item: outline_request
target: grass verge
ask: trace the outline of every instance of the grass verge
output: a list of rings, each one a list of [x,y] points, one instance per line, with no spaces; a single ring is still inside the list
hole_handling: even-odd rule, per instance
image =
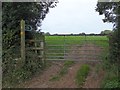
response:
[[[84,83],[87,76],[90,70],[90,67],[86,64],[84,64],[84,66],[83,64],[77,72],[76,77],[76,82],[78,86],[78,87],[82,87],[83,83]]]

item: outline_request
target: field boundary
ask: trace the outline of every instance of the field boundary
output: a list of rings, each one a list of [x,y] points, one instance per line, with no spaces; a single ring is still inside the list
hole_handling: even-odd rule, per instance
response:
[[[99,40],[89,40],[85,37],[84,36],[84,40],[79,40],[81,39],[75,40],[71,40],[71,41],[66,38],[68,38],[71,36],[67,36],[63,35],[62,37],[62,41],[60,42],[58,39],[58,43],[53,40],[51,41],[47,41],[45,42],[46,46],[46,52],[45,50],[46,54],[45,53],[46,57],[46,60],[53,61],[67,61],[65,60],[74,61],[102,61],[100,57],[100,52],[105,48],[98,46],[100,45],[96,45],[96,42]],[[104,41],[106,40],[101,40],[101,42]],[[73,37],[77,37],[79,36],[75,36]],[[52,37],[54,37],[53,35]],[[60,35],[59,37],[61,37]],[[58,44],[59,43],[61,44]]]

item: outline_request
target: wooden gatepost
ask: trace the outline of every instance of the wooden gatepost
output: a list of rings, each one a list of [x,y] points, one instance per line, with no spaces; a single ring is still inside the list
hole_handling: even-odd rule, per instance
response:
[[[34,40],[30,40],[30,42],[34,43],[34,47],[30,47],[30,49],[34,51],[36,54],[37,56],[38,54],[38,56],[42,61],[43,65],[45,62],[45,37],[43,32],[39,32],[41,33],[34,33]]]
[[[33,51],[36,55],[37,56],[41,59],[39,60],[42,60],[43,66],[45,62],[45,37],[43,32],[39,32],[39,33],[35,31],[31,30],[27,30],[30,32],[34,33],[34,36],[32,40],[29,40],[30,43],[33,43],[33,45],[29,47],[26,45],[25,46],[26,42],[25,35],[26,27],[25,29],[26,24],[25,26],[25,21],[23,20],[22,19],[20,23],[21,29],[21,34],[20,32],[21,36],[21,59],[19,63],[20,65],[20,67],[24,65],[26,57],[26,53],[28,49],[29,52],[29,50]]]
[[[24,64],[26,58],[25,57],[25,21],[23,20],[21,20],[20,25],[21,33],[20,31],[21,39],[21,60],[19,62],[18,67],[22,67]]]

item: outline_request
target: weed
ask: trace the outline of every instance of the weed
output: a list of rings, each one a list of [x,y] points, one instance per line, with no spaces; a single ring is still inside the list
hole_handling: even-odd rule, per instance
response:
[[[68,68],[67,67],[63,67],[59,73],[60,77],[61,76],[65,75],[68,71]]]
[[[72,61],[65,61],[64,66],[64,67],[68,67],[74,64],[76,62]]]
[[[68,68],[75,63],[73,62],[75,61],[66,61],[65,60],[64,65],[59,74],[62,76],[68,72]]]
[[[52,77],[49,81],[58,81],[60,78],[60,76],[58,75],[56,75]]]

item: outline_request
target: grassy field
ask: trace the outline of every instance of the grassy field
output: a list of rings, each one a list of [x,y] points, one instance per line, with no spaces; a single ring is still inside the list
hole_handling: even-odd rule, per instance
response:
[[[98,46],[100,46],[104,48],[105,49],[107,49],[109,45],[108,44],[108,38],[105,36],[85,36],[87,37],[83,36],[64,36],[66,37],[62,36],[47,36],[45,37],[46,45],[46,49],[49,54],[46,55],[50,57],[55,56],[63,56],[64,54],[64,52],[69,52],[65,49],[70,49],[71,47],[72,46],[77,45],[81,45],[87,43],[92,43]],[[58,57],[59,59],[62,57]]]
[[[63,44],[71,45],[78,44],[82,44],[86,41],[88,41],[96,44],[102,46],[108,46],[108,38],[105,36],[85,36],[87,37],[83,36],[64,36],[66,37],[62,36],[47,36],[46,35],[45,40],[48,46],[49,45],[65,45]]]

